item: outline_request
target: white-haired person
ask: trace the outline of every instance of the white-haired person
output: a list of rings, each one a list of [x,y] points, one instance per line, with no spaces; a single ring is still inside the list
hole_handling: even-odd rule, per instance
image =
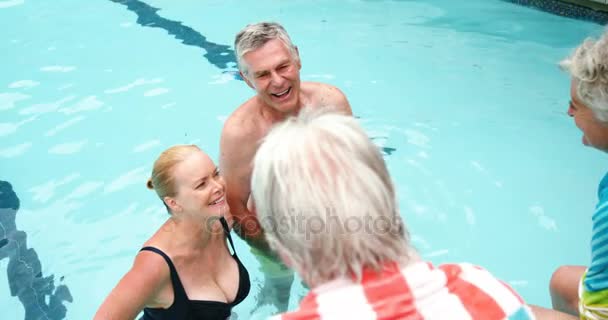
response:
[[[297,310],[275,316],[279,319],[484,319],[533,319],[530,309],[515,291],[483,268],[465,263],[436,266],[421,259],[410,243],[407,228],[402,222],[392,181],[380,151],[353,117],[338,114],[308,110],[288,119],[274,127],[264,140],[255,156],[251,187],[259,218],[269,244],[286,264],[295,270],[311,289]]]
[[[555,271],[550,282],[550,290],[554,309],[576,315],[583,319],[608,319],[608,173],[599,182],[598,195],[598,201],[592,216],[592,231],[590,247],[591,259],[589,266],[562,266]],[[608,34],[604,33],[598,40],[587,39],[575,50],[573,54],[561,62],[560,66],[570,74],[571,78],[570,94],[571,98],[568,109],[568,114],[573,118],[576,125],[583,133],[582,143],[603,152],[608,152]]]

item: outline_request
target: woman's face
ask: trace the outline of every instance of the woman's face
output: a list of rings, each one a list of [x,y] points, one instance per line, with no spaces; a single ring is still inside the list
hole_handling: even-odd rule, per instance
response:
[[[174,213],[185,213],[192,216],[198,216],[203,215],[204,217],[215,216],[223,216],[228,214],[229,208],[225,198],[225,191],[226,187],[224,179],[220,176],[219,171],[213,162],[204,152],[198,150],[193,152],[184,160],[175,166],[173,173],[177,195],[173,197],[175,209],[172,208]]]
[[[577,82],[572,79],[571,86],[571,99],[567,114],[573,117],[576,125],[583,133],[582,141],[584,145],[590,146],[605,152],[608,152],[608,125],[597,120],[592,110],[583,103],[578,97],[576,93],[576,88]]]

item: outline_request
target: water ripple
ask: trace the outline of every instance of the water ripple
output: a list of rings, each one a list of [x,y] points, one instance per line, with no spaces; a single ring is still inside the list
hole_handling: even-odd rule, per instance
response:
[[[0,9],[7,8],[24,4],[26,2],[23,0],[7,0],[5,1],[0,1]]]
[[[32,146],[32,142],[27,142],[18,145],[2,149],[0,149],[0,157],[9,158],[15,157],[20,155],[24,153]]]
[[[0,110],[6,110],[14,108],[16,103],[20,101],[25,100],[30,98],[30,96],[24,94],[18,93],[12,93],[8,92],[10,93],[0,93]]]

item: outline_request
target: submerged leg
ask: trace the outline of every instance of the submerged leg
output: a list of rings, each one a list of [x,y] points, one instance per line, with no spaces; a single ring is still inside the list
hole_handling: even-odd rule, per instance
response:
[[[267,254],[252,247],[252,252],[260,264],[260,270],[264,275],[264,282],[256,299],[256,304],[254,311],[265,305],[270,305],[276,307],[276,312],[281,313],[287,311],[291,289],[294,279],[294,272],[282,263],[276,256]]]
[[[578,290],[580,281],[582,276],[586,270],[586,266],[560,266],[553,274],[550,283],[550,290],[552,301],[553,309],[573,315],[578,315],[578,309],[579,299]]]
[[[577,317],[569,314],[560,312],[552,309],[549,309],[533,305],[529,305],[535,315],[536,319],[541,320],[577,320]]]

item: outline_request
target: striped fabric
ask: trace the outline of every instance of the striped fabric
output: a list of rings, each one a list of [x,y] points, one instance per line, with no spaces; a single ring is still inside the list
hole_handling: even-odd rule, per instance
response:
[[[600,183],[598,190],[598,195],[599,201],[596,207],[596,210],[592,217],[591,261],[584,280],[584,286],[586,291],[595,292],[608,289],[608,274],[607,270],[608,266],[608,174],[606,174]],[[608,300],[604,303],[608,304]]]
[[[606,303],[608,300],[608,290],[588,291],[584,289],[585,276],[584,274],[582,280],[579,284],[579,315],[581,320],[604,320],[608,319],[608,306]]]
[[[350,319],[368,319],[378,320],[401,319],[415,320],[420,319],[442,319],[459,320],[472,319],[495,320],[517,320],[534,319],[533,315],[520,296],[507,285],[494,277],[487,270],[468,264],[451,264],[435,267],[429,263],[419,262],[402,269],[395,264],[388,264],[381,273],[364,272],[361,283],[356,283],[346,279],[336,280],[313,289],[302,301],[298,310],[273,317],[274,320]]]

